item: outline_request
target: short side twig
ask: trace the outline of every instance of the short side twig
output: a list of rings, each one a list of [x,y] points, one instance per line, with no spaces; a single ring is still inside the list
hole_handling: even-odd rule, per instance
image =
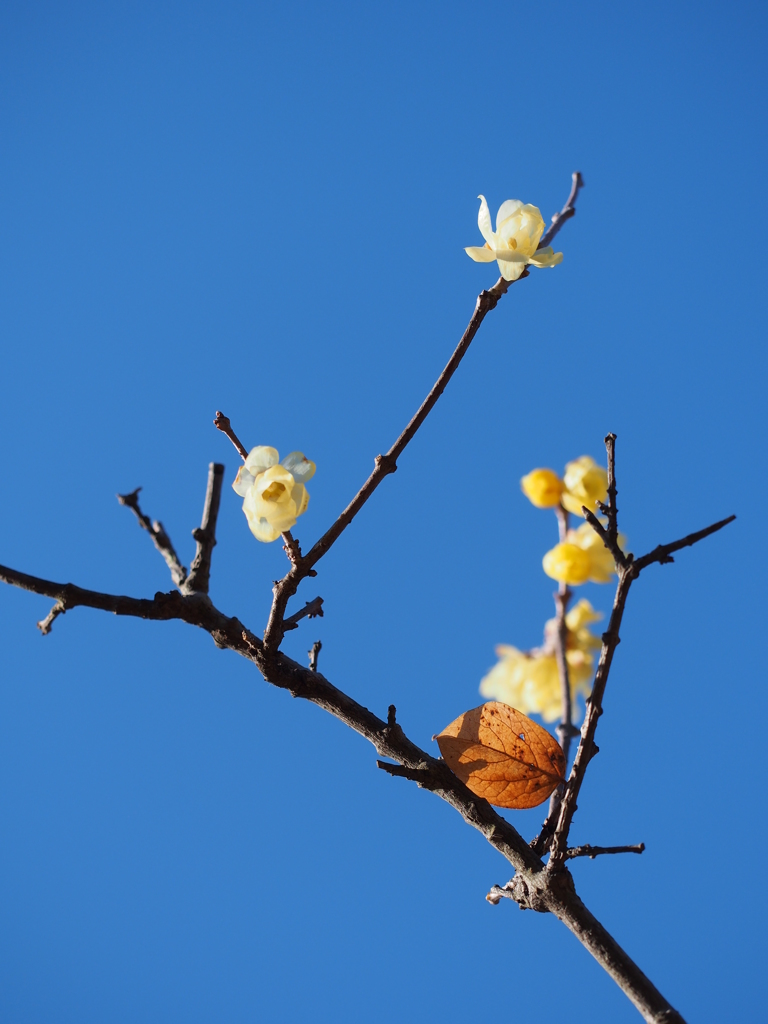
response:
[[[248,455],[248,451],[242,444],[232,428],[230,419],[220,411],[217,411],[213,422],[215,427],[228,437],[244,461]]]
[[[320,640],[314,642],[311,648],[308,652],[309,658],[309,670],[316,673],[318,669],[318,660],[319,654],[322,648],[322,644]]]
[[[592,860],[599,855],[629,853],[642,854],[646,848],[644,842],[639,844],[625,845],[606,847],[595,846],[587,844],[567,849],[565,855],[566,859],[571,859],[581,857],[588,857]]]
[[[316,597],[311,601],[306,603],[304,607],[284,620],[283,625],[284,631],[286,632],[296,628],[301,620],[306,617],[310,618],[323,617],[323,597]]]
[[[635,574],[639,574],[641,570],[654,563],[667,564],[673,562],[672,554],[686,547],[691,546],[701,540],[713,534],[732,522],[737,518],[734,514],[703,529],[690,534],[672,543],[658,545],[654,550],[634,561]]]
[[[50,633],[54,620],[60,615],[65,613],[67,609],[63,601],[59,599],[53,606],[48,614],[44,619],[37,622],[37,626],[43,635],[47,635]]]
[[[208,595],[212,552],[216,542],[216,527],[222,489],[224,466],[218,463],[210,463],[201,526],[191,532],[198,545],[187,581],[181,589],[186,595],[199,594]]]
[[[585,185],[581,173],[577,171],[572,174],[572,185],[570,194],[563,208],[551,218],[552,224],[543,235],[537,248],[543,248],[549,245],[566,221],[574,216],[576,212],[575,204],[580,189]]]
[[[169,567],[174,584],[181,588],[187,577],[187,570],[181,563],[168,535],[159,521],[152,521],[140,509],[138,498],[141,487],[128,494],[118,494],[117,498],[120,504],[130,508],[136,516],[142,528],[148,532],[156,548],[160,553]]]

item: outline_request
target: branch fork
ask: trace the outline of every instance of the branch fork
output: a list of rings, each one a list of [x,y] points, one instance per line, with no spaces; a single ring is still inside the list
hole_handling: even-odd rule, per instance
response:
[[[307,669],[279,652],[279,645],[289,623],[312,615],[307,609],[314,605],[320,615],[319,598],[291,617],[284,617],[288,600],[349,525],[385,477],[396,470],[397,461],[435,405],[465,355],[485,316],[511,285],[502,279],[480,294],[466,331],[433,388],[388,452],[376,459],[372,473],[346,508],[306,555],[287,542],[290,570],[275,586],[272,607],[263,642],[237,619],[220,613],[207,596],[222,475],[211,465],[202,525],[196,535],[198,549],[189,576],[179,580],[181,592],[159,593],[150,601],[84,590],[71,584],[55,583],[0,566],[0,580],[54,599],[56,603],[45,623],[77,605],[153,620],[179,619],[205,630],[219,647],[232,650],[254,663],[267,681],[322,707],[371,742],[382,760],[376,762],[387,773],[415,781],[453,806],[515,868],[515,878],[502,890],[495,886],[489,895],[515,898],[520,906],[556,914],[621,987],[648,1023],[682,1024],[682,1019],[578,898],[564,861],[572,849],[565,844],[583,773],[594,749],[594,732],[629,585],[646,563],[669,560],[673,552],[724,526],[730,519],[669,545],[663,545],[620,572],[617,595],[573,769],[559,811],[548,865],[514,828],[483,799],[472,793],[450,770],[445,762],[426,753],[405,735],[391,706],[385,723],[315,671],[319,644],[314,645],[314,665]],[[568,200],[540,242],[547,246],[566,220],[574,215],[576,197],[583,181],[576,173]],[[215,426],[228,437],[243,459],[248,455],[226,416],[217,412]],[[146,526],[172,570],[159,526],[156,531]]]

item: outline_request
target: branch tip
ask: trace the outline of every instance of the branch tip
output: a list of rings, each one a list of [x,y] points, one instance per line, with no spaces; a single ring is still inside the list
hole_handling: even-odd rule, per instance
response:
[[[220,411],[217,411],[213,423],[216,428],[228,437],[244,461],[248,458],[248,451],[242,444],[232,428],[230,419]]]

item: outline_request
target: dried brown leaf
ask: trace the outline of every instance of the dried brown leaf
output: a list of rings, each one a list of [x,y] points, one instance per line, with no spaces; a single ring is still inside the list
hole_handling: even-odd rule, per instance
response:
[[[495,806],[520,809],[541,805],[564,779],[565,759],[560,745],[550,733],[517,710],[500,702],[488,702],[461,715],[435,737],[444,759],[453,772],[476,794]]]

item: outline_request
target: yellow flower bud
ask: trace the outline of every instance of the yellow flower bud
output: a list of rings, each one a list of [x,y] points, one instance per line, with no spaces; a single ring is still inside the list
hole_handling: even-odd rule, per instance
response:
[[[521,488],[523,492],[533,505],[539,508],[549,508],[559,505],[564,485],[562,480],[552,470],[545,468],[539,468],[533,470],[521,479]]]
[[[595,511],[596,503],[605,501],[607,494],[607,470],[597,465],[594,459],[589,456],[583,456],[567,464],[563,480],[565,490],[562,497],[562,504],[569,511],[577,515],[582,516],[582,505],[591,511]]]
[[[558,544],[552,549],[546,553],[543,559],[543,567],[546,574],[557,581],[570,585],[580,585],[586,582],[590,576],[590,556],[577,544],[566,541]]]

